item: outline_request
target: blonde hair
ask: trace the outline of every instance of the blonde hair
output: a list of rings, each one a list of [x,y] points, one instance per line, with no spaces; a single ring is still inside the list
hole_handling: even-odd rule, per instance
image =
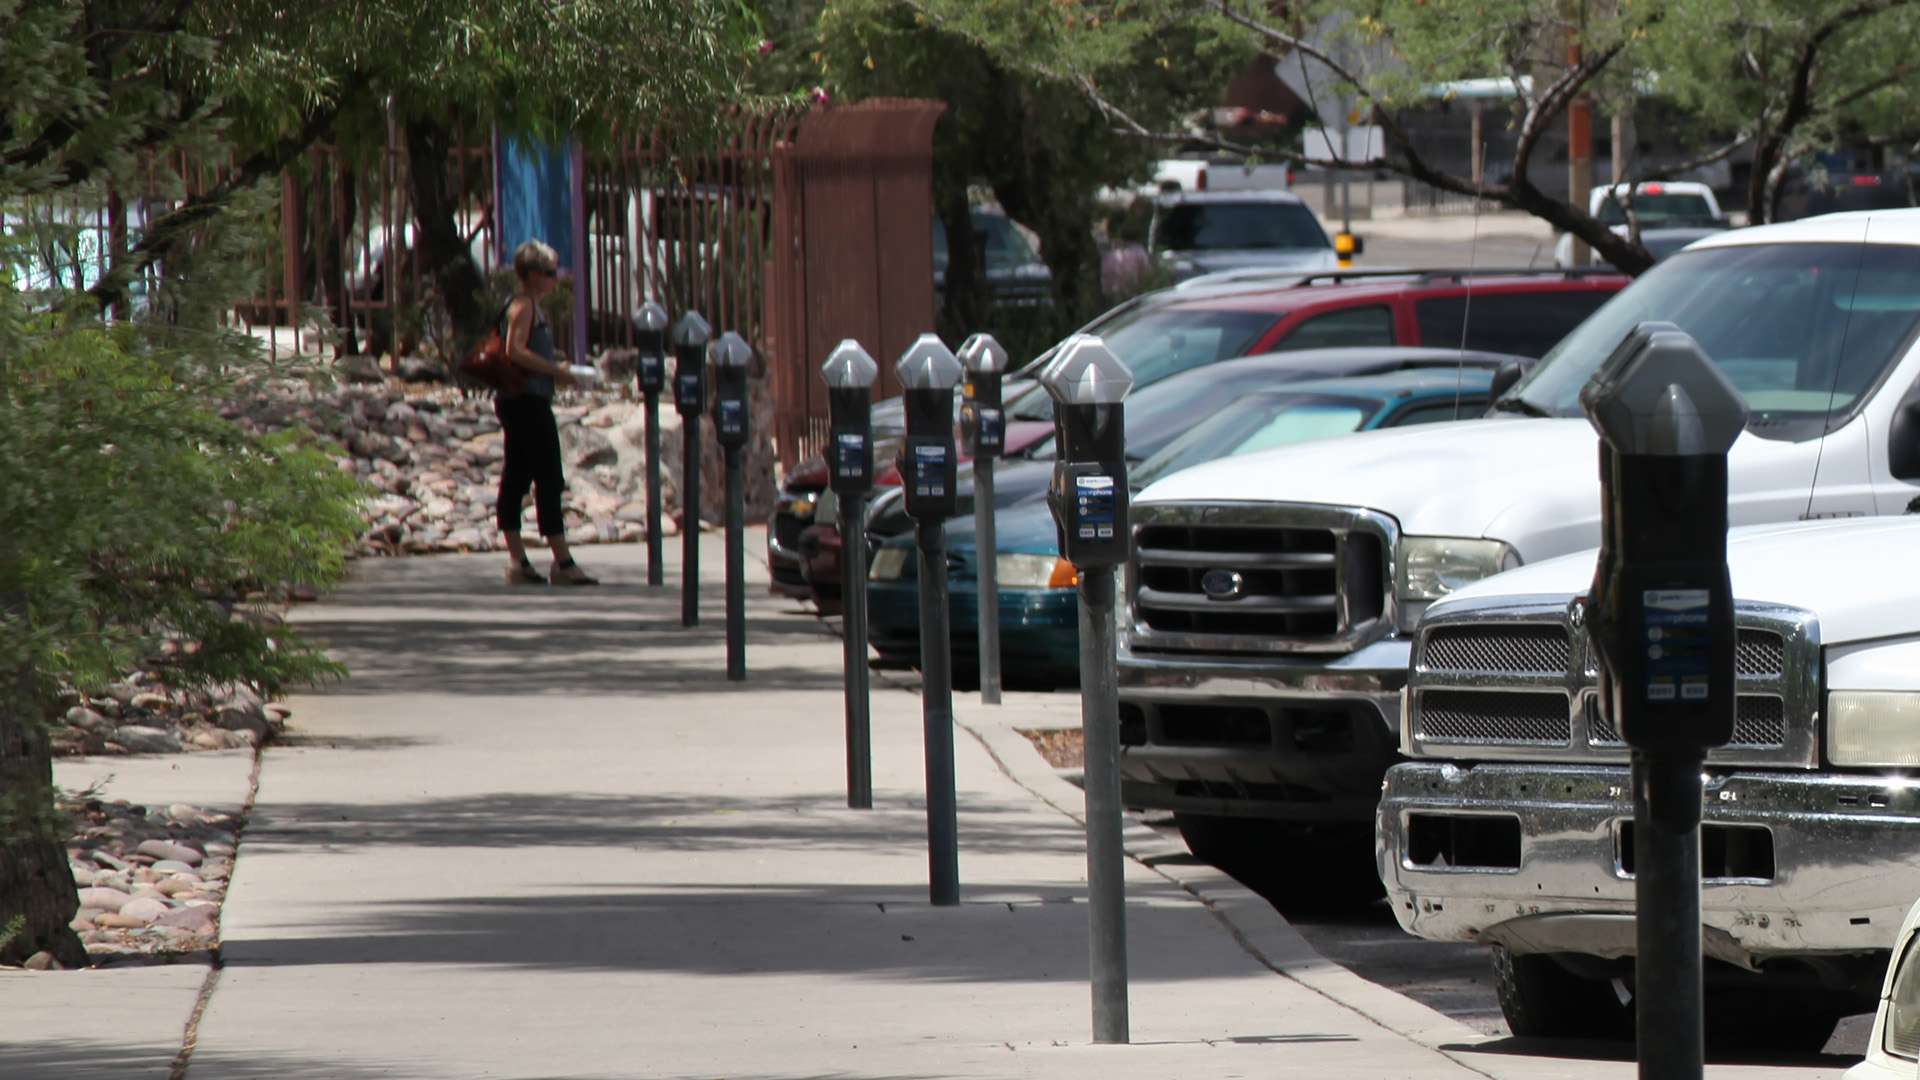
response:
[[[538,239],[530,239],[515,248],[512,263],[516,275],[523,278],[540,271],[551,272],[557,270],[557,253],[554,248]]]

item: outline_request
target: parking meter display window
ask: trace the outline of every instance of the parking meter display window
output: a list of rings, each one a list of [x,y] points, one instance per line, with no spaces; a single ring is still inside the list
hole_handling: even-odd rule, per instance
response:
[[[868,437],[864,433],[840,431],[834,433],[830,448],[832,456],[831,464],[835,490],[839,490],[843,484],[864,486],[869,477],[871,454]]]
[[[644,393],[657,393],[664,389],[665,384],[664,363],[662,356],[642,354],[640,358],[639,375],[639,383]]]
[[[692,413],[700,411],[704,404],[704,380],[701,373],[697,372],[683,373],[676,378],[676,408],[683,412]]]
[[[1116,464],[1096,463],[1057,463],[1050,499],[1055,507],[1061,553],[1078,567],[1118,566],[1126,562],[1128,554],[1128,495],[1123,471]]]
[[[969,443],[975,457],[1001,453],[1004,448],[1004,411],[996,407],[976,406],[969,404],[963,413],[963,427],[969,432]]]
[[[738,399],[727,398],[719,401],[717,405],[717,434],[722,439],[744,439],[747,435],[745,402]]]
[[[1098,476],[1080,476],[1075,478],[1076,521],[1075,527],[1078,537],[1083,540],[1110,539],[1114,536],[1115,516],[1115,483],[1112,477]]]
[[[1706,702],[1710,696],[1710,591],[1705,589],[1644,590],[1642,607],[1646,656],[1644,691],[1649,702]]]

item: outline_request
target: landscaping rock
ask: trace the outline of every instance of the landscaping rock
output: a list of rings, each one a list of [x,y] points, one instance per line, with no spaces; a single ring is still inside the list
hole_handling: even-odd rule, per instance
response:
[[[168,753],[181,751],[183,747],[179,737],[172,732],[158,728],[140,725],[126,725],[114,729],[108,741],[135,753]]]

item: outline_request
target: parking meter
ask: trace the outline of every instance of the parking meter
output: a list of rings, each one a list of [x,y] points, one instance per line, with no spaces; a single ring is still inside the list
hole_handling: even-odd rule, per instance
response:
[[[674,328],[675,373],[674,386],[676,410],[681,418],[683,442],[683,475],[681,489],[683,510],[682,625],[690,628],[698,624],[699,537],[702,505],[700,486],[702,437],[700,423],[706,400],[706,348],[711,336],[711,327],[697,311],[688,311]]]
[[[1630,747],[1636,906],[1635,1000],[1640,1076],[1662,1080],[1696,1080],[1703,1075],[1703,983],[1699,834],[1703,794],[1701,773],[1707,748],[1726,744],[1734,728],[1736,627],[1726,557],[1728,452],[1746,425],[1746,401],[1687,333],[1669,323],[1647,322],[1629,332],[1581,391],[1581,407],[1601,435],[1602,545],[1589,604],[1589,629],[1599,655],[1602,704]]]
[[[1135,382],[1130,368],[1095,335],[1077,335],[1067,341],[1039,377],[1053,401],[1058,453],[1048,499],[1056,521],[1061,552],[1077,569],[1090,931],[1094,1039],[1102,1043],[1126,1043],[1129,1037],[1122,831],[1114,597],[1115,568],[1127,561],[1130,543],[1123,403]]]
[[[1041,382],[1055,401],[1057,457],[1048,498],[1055,514],[1062,554],[1079,568],[1111,568],[1126,563],[1129,552],[1127,525],[1129,507],[1122,404],[1134,381],[1129,368],[1097,336],[1078,335],[1064,344],[1058,356],[1042,373]]]
[[[662,490],[659,427],[659,400],[666,383],[665,360],[669,316],[665,308],[655,301],[647,301],[632,317],[639,360],[638,382],[645,401],[647,470],[646,475],[647,511],[648,585],[661,585],[664,581],[664,560],[661,521]]]
[[[935,334],[923,334],[899,360],[895,370],[904,388],[906,435],[899,465],[908,515],[919,521],[944,521],[955,509],[956,442],[954,436],[953,391],[960,381],[963,370],[954,355]]]
[[[994,459],[1004,452],[1004,415],[1002,409],[1002,380],[1009,355],[992,335],[975,333],[963,345],[958,356],[968,375],[961,410],[961,429],[974,465],[974,516],[977,552],[978,616],[977,624],[981,699],[985,705],[1001,703],[999,597],[997,578],[997,537],[995,529]]]
[[[735,331],[727,331],[708,348],[716,382],[713,411],[717,439],[725,457],[726,495],[725,521],[727,642],[727,678],[733,682],[745,679],[744,600],[744,494],[743,459],[750,428],[749,376],[754,349]]]
[[[1582,408],[1603,437],[1602,547],[1591,606],[1593,639],[1600,653],[1604,689],[1626,742],[1635,748],[1701,750],[1727,743],[1735,723],[1733,598],[1726,564],[1727,452],[1746,425],[1746,401],[1687,333],[1668,323],[1644,323],[1628,334],[1581,391]]]
[[[935,334],[923,334],[898,360],[895,371],[905,391],[907,435],[899,463],[907,513],[916,521],[920,618],[923,719],[928,790],[927,800],[931,903],[939,907],[959,904],[956,795],[955,790],[948,579],[944,526],[955,505],[955,457],[953,393],[962,376],[961,364]]]
[[[842,613],[847,740],[848,804],[851,809],[872,808],[871,745],[867,663],[868,643],[865,542],[862,533],[865,497],[872,487],[871,388],[878,375],[878,365],[856,340],[845,339],[834,349],[820,369],[829,389],[830,422],[828,447],[829,487],[842,502],[838,516],[841,544]]]

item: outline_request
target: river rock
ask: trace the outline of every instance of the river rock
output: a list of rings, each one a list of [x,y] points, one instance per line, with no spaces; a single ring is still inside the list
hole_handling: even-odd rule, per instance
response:
[[[154,727],[139,725],[124,725],[113,730],[108,740],[136,753],[167,753],[180,752],[183,748],[179,738],[173,732]]]
[[[140,843],[136,850],[137,854],[152,856],[155,860],[179,862],[188,868],[197,867],[205,861],[205,855],[191,846],[173,841],[160,839],[149,839]]]
[[[117,912],[132,899],[130,893],[117,889],[94,886],[78,889],[80,905],[84,908],[91,908],[109,912]]]
[[[612,465],[617,463],[619,457],[613,446],[606,437],[599,432],[580,424],[566,424],[560,428],[560,438],[564,457],[568,466],[574,469],[582,469],[597,465]]]
[[[211,905],[192,905],[166,911],[155,918],[155,925],[183,929],[198,933],[211,933],[215,928],[219,912],[218,907]]]

